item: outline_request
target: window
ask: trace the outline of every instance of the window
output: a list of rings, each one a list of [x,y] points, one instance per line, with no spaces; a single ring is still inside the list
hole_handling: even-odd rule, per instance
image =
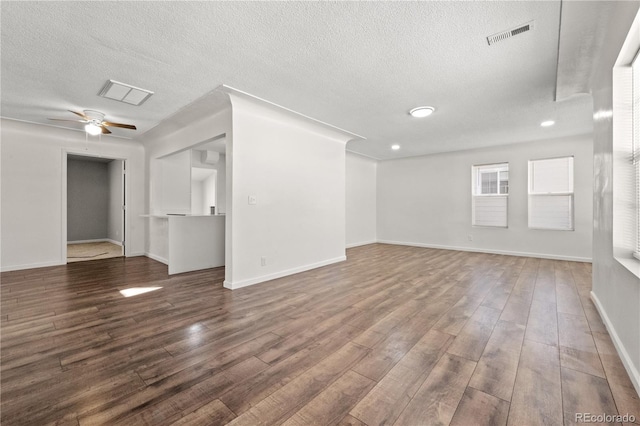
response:
[[[640,225],[640,61],[640,13],[638,13],[622,47],[612,71],[612,110],[606,109],[604,104],[600,104],[594,115],[594,125],[596,129],[607,129],[612,126],[612,146],[605,151],[594,156],[595,183],[595,218],[598,223],[607,223],[612,219],[612,242],[614,259],[631,273],[640,278]],[[602,193],[605,189],[610,190],[612,197],[612,209],[608,209],[607,201],[598,199],[598,193]]]
[[[507,227],[507,222],[509,179],[509,167],[507,163],[484,165],[473,166],[472,171],[473,178],[472,191],[472,223],[474,226]]]
[[[632,64],[632,94],[633,98],[632,107],[633,120],[632,127],[633,125],[632,150],[631,155],[635,174],[635,203],[636,227],[635,246],[633,255],[640,260],[640,61],[637,54]]]
[[[573,208],[574,186],[573,157],[534,160],[529,161],[529,228],[538,229],[563,230],[573,230]]]

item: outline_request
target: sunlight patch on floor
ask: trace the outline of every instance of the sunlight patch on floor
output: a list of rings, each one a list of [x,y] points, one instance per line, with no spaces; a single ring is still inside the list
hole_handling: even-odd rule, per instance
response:
[[[120,290],[120,293],[125,297],[130,297],[146,293],[157,290],[163,288],[161,287],[136,287],[132,288]]]

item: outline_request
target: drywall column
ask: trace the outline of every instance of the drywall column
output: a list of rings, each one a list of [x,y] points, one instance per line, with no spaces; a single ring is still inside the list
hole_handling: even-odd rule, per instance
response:
[[[227,147],[227,168],[232,170],[233,190],[227,214],[231,216],[231,227],[226,228],[232,244],[231,260],[227,257],[225,287],[233,289],[345,260],[345,143],[358,136],[308,118],[261,100],[231,89],[233,139]]]
[[[610,15],[610,21],[604,28],[608,29],[606,36],[601,40],[605,54],[597,64],[597,69],[592,79],[593,85],[592,90],[594,102],[594,231],[593,285],[592,297],[607,327],[620,356],[634,384],[636,391],[640,393],[640,280],[614,258],[613,237],[613,193],[616,184],[621,184],[613,179],[613,127],[615,116],[613,97],[612,69],[634,17],[638,10],[638,2],[619,2]],[[611,114],[612,110],[614,114],[613,120]]]

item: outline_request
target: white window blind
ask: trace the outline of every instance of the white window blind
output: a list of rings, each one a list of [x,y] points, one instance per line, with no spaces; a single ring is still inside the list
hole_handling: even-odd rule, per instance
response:
[[[507,227],[508,221],[508,181],[509,177],[508,172],[508,163],[484,165],[473,166],[472,171],[473,180],[472,185],[472,225],[477,226],[500,227]]]
[[[632,106],[633,122],[633,140],[632,159],[635,171],[635,200],[636,226],[635,247],[634,256],[640,260],[640,61],[637,55],[632,64],[632,80],[633,102]]]
[[[573,157],[534,160],[529,161],[529,228],[559,230],[573,230],[573,196],[574,186]]]

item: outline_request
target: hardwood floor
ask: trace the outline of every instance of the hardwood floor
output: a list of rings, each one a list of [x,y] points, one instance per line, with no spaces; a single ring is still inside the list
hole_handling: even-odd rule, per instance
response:
[[[166,266],[146,258],[116,258],[1,274],[1,421],[3,425],[81,424],[164,425],[271,424],[304,425],[405,425],[494,425],[575,424],[575,412],[633,414],[640,425],[640,400],[589,297],[591,275],[590,264],[375,244],[348,250],[348,261],[235,291],[223,289],[224,267],[168,277]],[[149,290],[127,298],[119,291],[133,288]]]

